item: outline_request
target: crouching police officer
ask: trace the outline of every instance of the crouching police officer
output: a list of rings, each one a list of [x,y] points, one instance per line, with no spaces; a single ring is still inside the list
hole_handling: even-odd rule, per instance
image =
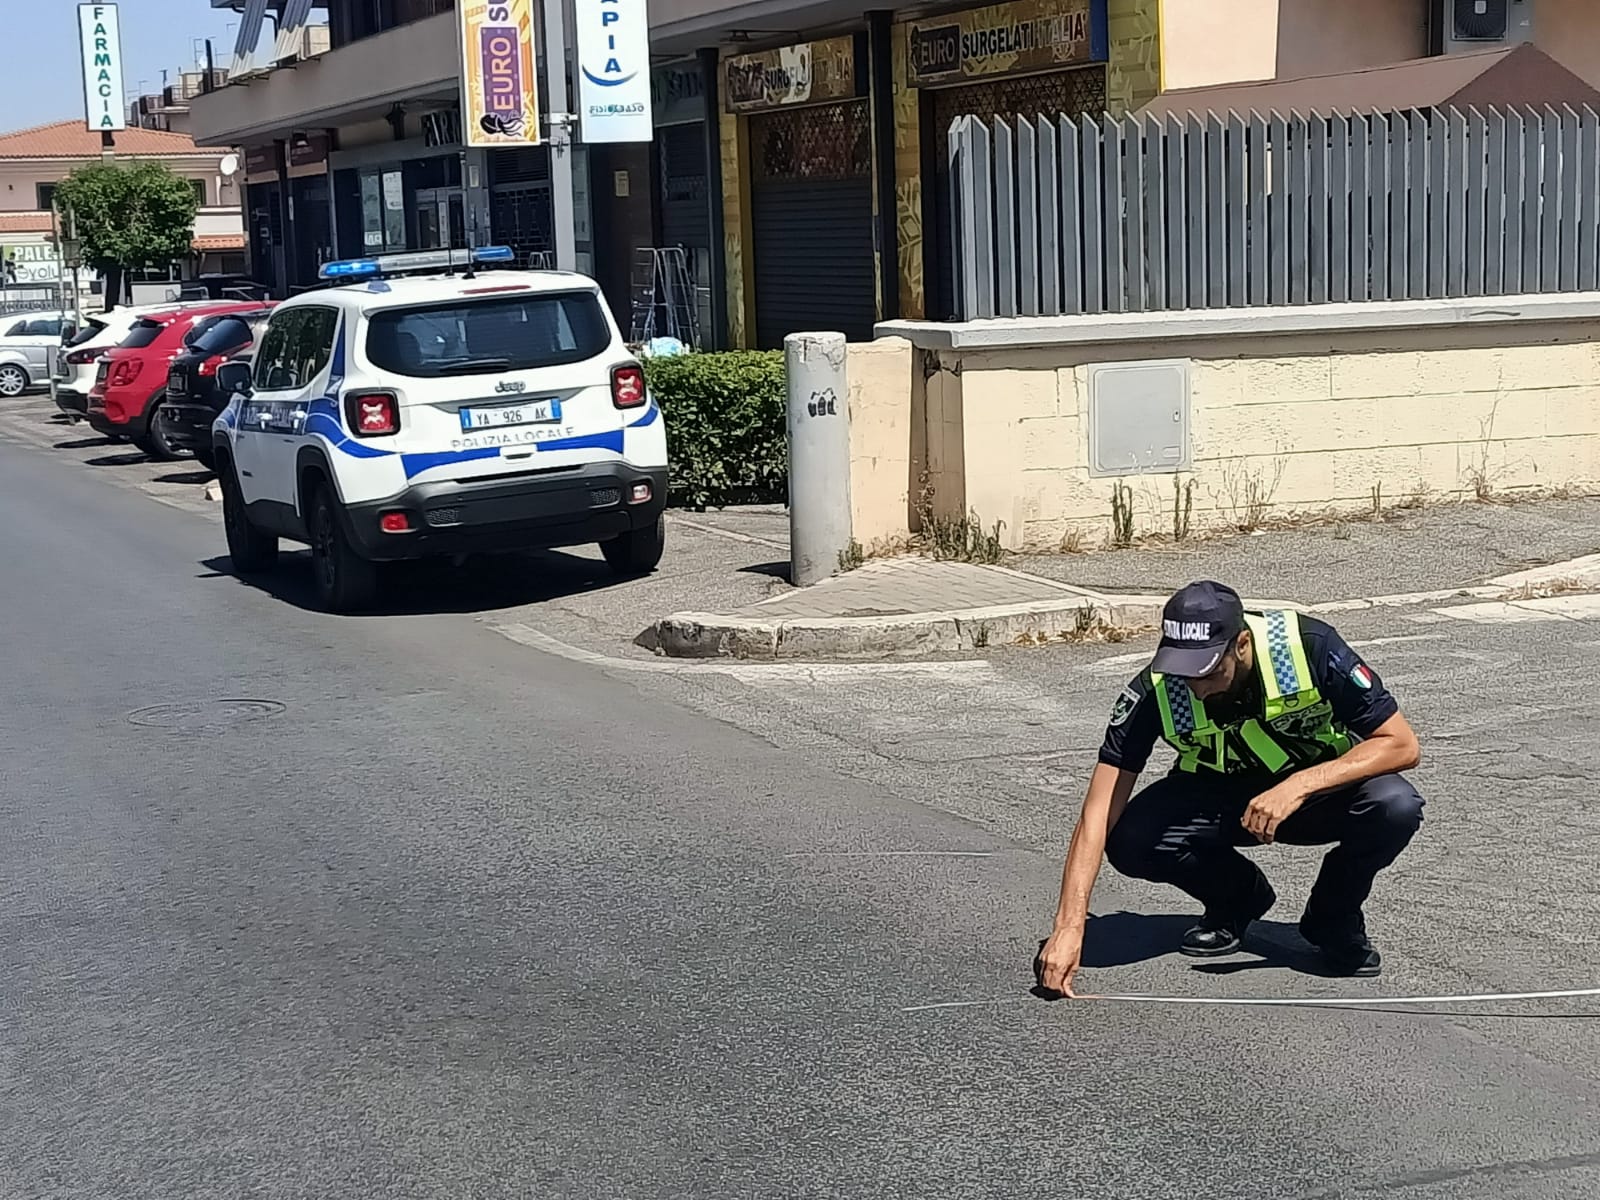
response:
[[[1165,606],[1162,639],[1153,663],[1118,696],[1068,854],[1054,929],[1037,964],[1042,987],[1070,996],[1079,964],[1090,896],[1103,856],[1125,876],[1173,885],[1204,905],[1204,916],[1183,938],[1180,951],[1194,957],[1216,957],[1236,952],[1249,925],[1270,910],[1277,898],[1261,871],[1237,847],[1277,841],[1297,845],[1338,844],[1325,858],[1298,928],[1335,974],[1378,975],[1381,957],[1367,937],[1362,910],[1376,875],[1399,856],[1421,824],[1423,800],[1397,772],[1414,767],[1421,758],[1417,738],[1379,678],[1329,625],[1287,611],[1245,612],[1238,594],[1221,584],[1200,581],[1181,590]],[[1179,755],[1171,773],[1134,796],[1134,786],[1159,736]]]

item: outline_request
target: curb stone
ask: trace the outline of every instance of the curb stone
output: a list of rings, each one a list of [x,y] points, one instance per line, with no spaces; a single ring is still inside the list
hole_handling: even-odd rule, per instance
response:
[[[1068,600],[997,607],[869,617],[762,619],[753,617],[687,612],[674,614],[655,623],[636,639],[636,644],[665,656],[678,658],[815,659],[879,658],[977,650],[1042,636],[1048,639],[1076,631],[1084,608],[1091,607],[1106,624],[1126,627],[1158,623],[1164,599],[1140,597],[1103,597],[1085,593]]]

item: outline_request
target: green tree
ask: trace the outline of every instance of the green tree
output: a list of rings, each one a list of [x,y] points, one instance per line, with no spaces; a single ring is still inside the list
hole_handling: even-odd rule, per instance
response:
[[[178,175],[161,163],[141,161],[128,164],[100,163],[81,167],[56,186],[55,206],[74,212],[85,263],[104,277],[107,309],[123,300],[127,272],[166,264],[190,254],[199,199],[191,181]]]

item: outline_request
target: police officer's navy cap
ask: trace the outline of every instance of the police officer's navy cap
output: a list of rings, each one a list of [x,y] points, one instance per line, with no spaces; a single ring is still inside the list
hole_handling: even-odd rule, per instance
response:
[[[1243,602],[1235,591],[1220,583],[1201,580],[1178,591],[1168,602],[1163,610],[1162,637],[1151,667],[1154,672],[1186,678],[1199,678],[1210,674],[1220,666],[1227,650],[1244,628]]]

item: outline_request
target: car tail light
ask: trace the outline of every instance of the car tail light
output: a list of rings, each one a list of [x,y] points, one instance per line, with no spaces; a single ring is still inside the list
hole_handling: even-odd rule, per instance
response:
[[[197,368],[197,374],[204,379],[214,376],[218,368],[225,359],[221,356],[216,356],[202,361]]]
[[[408,514],[402,511],[392,511],[381,514],[379,522],[380,528],[384,533],[393,534],[400,534],[410,532],[412,527]]]
[[[647,482],[641,482],[633,485],[630,491],[630,503],[638,504],[649,502],[653,494],[651,485]]]
[[[611,376],[612,395],[614,406],[619,409],[636,408],[646,403],[648,397],[644,373],[639,365],[630,363],[612,368]]]
[[[117,360],[110,373],[109,382],[110,386],[127,386],[134,382],[142,372],[143,360],[136,358]]]
[[[69,364],[81,366],[91,363],[103,352],[98,349],[72,351],[66,355],[66,360]]]
[[[394,393],[383,391],[362,391],[349,393],[345,399],[345,410],[348,427],[357,437],[371,437],[392,435],[400,430],[398,398]]]

